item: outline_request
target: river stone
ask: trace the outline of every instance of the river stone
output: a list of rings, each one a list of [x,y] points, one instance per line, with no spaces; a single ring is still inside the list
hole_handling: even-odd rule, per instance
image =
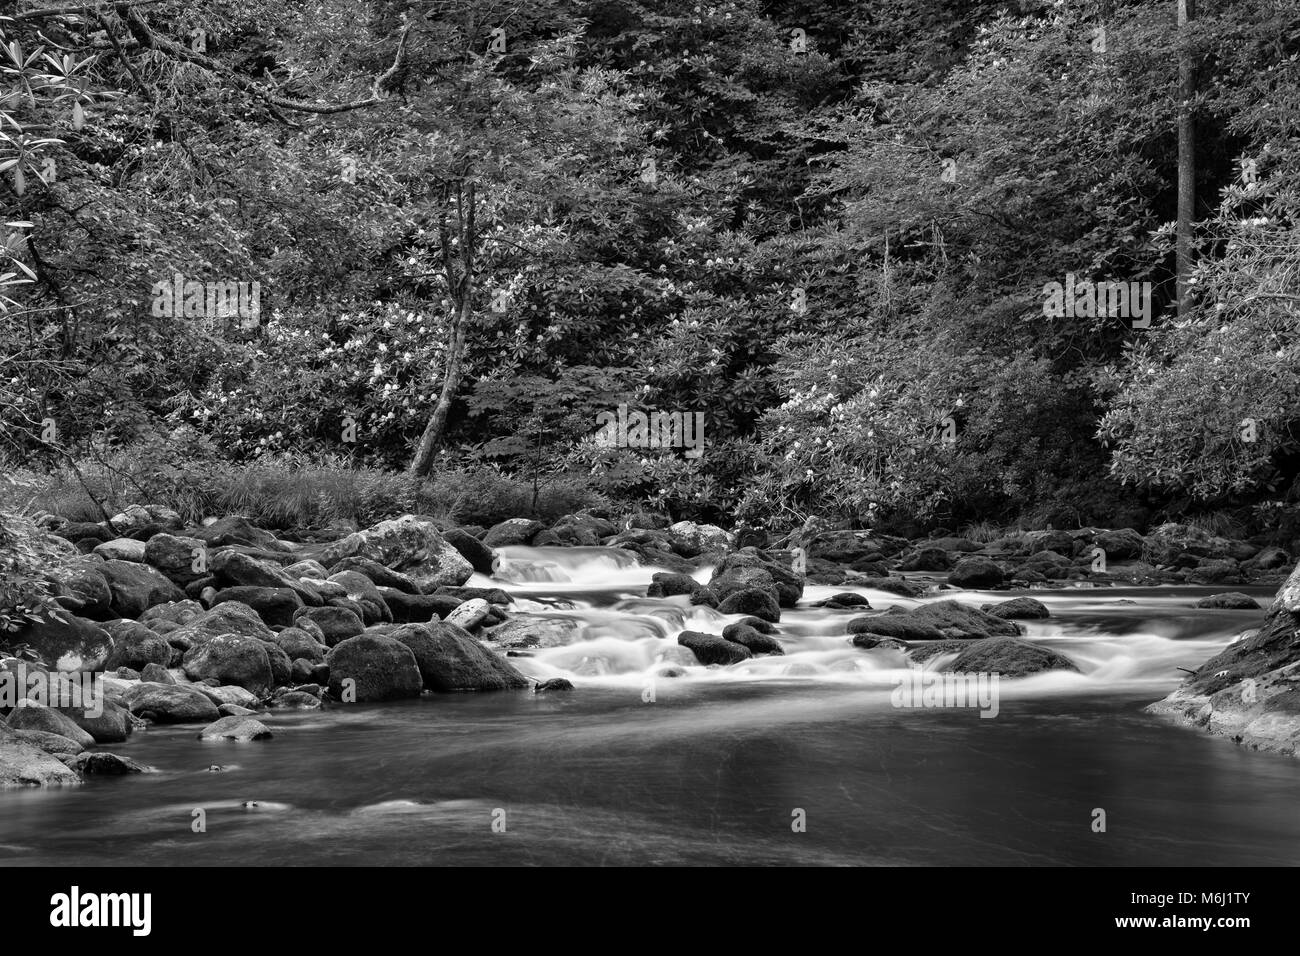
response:
[[[393,618],[391,610],[373,582],[364,575],[356,571],[343,571],[330,575],[329,581],[342,585],[346,590],[346,598],[360,608],[362,620],[367,626],[378,623],[391,622]]]
[[[574,689],[572,682],[565,678],[551,678],[537,683],[534,689],[534,694],[559,691],[569,691]]]
[[[70,564],[59,576],[51,591],[57,604],[81,617],[99,621],[118,616],[111,612],[112,592],[101,569],[103,561],[84,559],[68,563]]]
[[[109,633],[102,627],[76,616],[61,608],[45,610],[39,619],[26,621],[10,638],[14,643],[28,643],[55,671],[101,671],[113,652],[113,640]]]
[[[124,696],[124,702],[132,714],[138,715],[151,713],[158,723],[169,723],[212,722],[219,716],[216,705],[197,689],[186,685],[169,685],[149,683],[140,683],[129,689]]]
[[[256,527],[243,516],[226,516],[191,531],[191,535],[204,541],[212,548],[235,545],[270,550],[283,550],[284,546],[271,533]]]
[[[474,571],[490,576],[494,569],[495,553],[491,547],[461,528],[453,528],[442,531],[443,536],[470,564]]]
[[[70,765],[73,770],[84,775],[122,775],[148,772],[149,769],[130,758],[120,754],[109,752],[89,752],[80,754],[73,759]]]
[[[427,624],[408,624],[393,629],[389,636],[409,647],[415,656],[424,687],[437,692],[500,690],[529,687],[529,681],[510,663],[482,645],[463,629],[445,622],[432,622]]]
[[[749,648],[719,636],[687,630],[678,635],[678,644],[690,650],[695,656],[699,663],[707,665],[711,664],[730,665],[749,659],[753,656]]]
[[[1201,598],[1195,603],[1195,608],[1207,609],[1261,610],[1259,603],[1254,598],[1239,592],[1226,592]]]
[[[198,538],[173,535],[163,532],[150,537],[144,548],[143,560],[160,571],[170,579],[181,586],[206,575],[206,543]]]
[[[484,633],[484,637],[490,640],[499,647],[511,649],[542,648],[561,646],[571,643],[582,629],[582,623],[572,618],[534,616],[527,614],[516,614],[500,625]]]
[[[991,559],[977,556],[963,558],[957,562],[947,577],[948,583],[954,587],[970,589],[984,589],[998,587],[1003,583],[1004,577],[1002,569]]]
[[[1079,668],[1065,655],[1018,638],[1006,637],[994,637],[986,639],[964,642],[958,656],[941,669],[946,672],[997,674],[1002,678],[1013,679],[1048,670],[1065,670],[1078,672]]]
[[[1114,561],[1123,561],[1136,559],[1142,556],[1145,540],[1138,532],[1130,528],[1119,529],[1100,532],[1093,537],[1093,546],[1101,548],[1105,553],[1107,560]]]
[[[953,567],[953,563],[948,551],[938,547],[922,547],[905,558],[898,564],[898,571],[921,571],[932,572],[947,571]]]
[[[732,591],[717,607],[718,612],[725,615],[736,614],[752,615],[773,622],[780,621],[780,608],[771,591],[757,588],[746,588]]]
[[[126,667],[139,671],[151,663],[166,667],[171,660],[172,648],[166,638],[156,633],[145,624],[127,619],[121,619],[107,622],[103,626],[113,639],[113,649],[106,662],[105,669],[110,670]]]
[[[328,645],[321,643],[308,631],[296,626],[287,628],[275,634],[273,642],[282,649],[291,660],[304,659],[313,664],[317,664],[324,661],[329,649]],[[339,644],[346,637],[334,642]],[[356,636],[354,633],[347,636]]]
[[[100,556],[107,560],[117,560],[141,563],[145,561],[146,549],[145,542],[130,538],[117,538],[97,545],[92,549],[92,553]]]
[[[249,741],[272,738],[272,733],[263,723],[249,716],[224,716],[207,726],[199,733],[198,738],[202,740],[224,740]]]
[[[726,625],[721,636],[727,640],[742,645],[755,654],[785,655],[784,647],[776,638],[758,631],[748,625],[737,623]]]
[[[408,576],[421,591],[429,592],[441,584],[464,584],[473,574],[473,567],[442,535],[436,524],[427,518],[408,514],[395,519],[380,522],[368,529],[354,533],[326,547],[319,556],[322,563],[331,566],[346,557],[364,557]]]
[[[46,731],[34,730],[19,730],[11,732],[14,739],[31,744],[39,748],[49,754],[73,756],[81,753],[86,749],[83,745],[64,736]],[[3,747],[3,740],[0,740],[0,747]]]
[[[486,532],[482,539],[483,544],[492,548],[531,544],[533,538],[545,529],[545,525],[538,521],[522,518],[512,518],[498,523]]]
[[[915,619],[906,614],[886,613],[854,618],[848,622],[847,632],[852,635],[870,635],[875,639],[871,644],[859,643],[855,636],[853,643],[859,647],[875,646],[880,638],[892,638],[907,641],[929,641],[942,639],[944,635],[933,624]]]
[[[305,559],[284,568],[285,573],[301,581],[302,579],[325,580],[330,572],[319,562],[313,559]]]
[[[272,562],[255,558],[237,551],[224,550],[218,552],[211,560],[211,571],[221,588],[252,587],[275,589],[288,589],[296,593],[304,605],[319,606],[321,599],[316,591]]]
[[[30,786],[42,787],[74,785],[80,783],[78,775],[53,755],[0,729],[0,789]]]
[[[274,674],[266,645],[271,642],[251,637],[233,635],[215,637],[201,644],[197,644],[185,653],[183,660],[184,670],[191,679],[197,681],[212,678],[223,684],[234,684],[259,694],[267,692],[274,684]]]
[[[175,646],[182,640],[198,646],[218,636],[242,636],[270,640],[273,633],[251,607],[229,600],[211,609],[168,635],[168,640]]]
[[[117,617],[128,618],[137,618],[151,607],[165,602],[183,600],[185,596],[183,591],[158,570],[148,565],[120,560],[108,560],[103,563],[101,570],[109,586],[111,597],[110,607]]]
[[[393,589],[408,594],[421,594],[421,590],[409,576],[390,569],[369,558],[351,555],[340,560],[329,569],[331,574],[343,571],[355,571],[370,579],[375,585]]]
[[[419,696],[423,683],[416,657],[407,645],[393,638],[380,635],[364,634],[343,641],[330,650],[326,660],[330,670],[329,687],[334,699],[350,702],[380,701]]]
[[[463,603],[445,617],[445,623],[459,627],[469,631],[478,626],[491,611],[490,605],[484,599],[471,599]]]
[[[1043,603],[1035,599],[1027,597],[1020,597],[991,605],[985,605],[982,610],[994,616],[1007,620],[1046,619],[1050,617],[1050,611]]]
[[[61,712],[70,719],[83,731],[91,736],[96,743],[103,744],[125,742],[134,730],[129,712],[124,706],[111,699],[107,699],[108,691],[105,687],[105,698],[102,702],[102,711],[97,715],[88,714],[84,708],[62,708]]]
[[[276,588],[253,586],[235,586],[219,590],[210,603],[214,607],[233,600],[252,608],[268,626],[289,626],[293,622],[295,612],[304,605],[298,593],[288,588]]]
[[[24,730],[39,731],[58,735],[70,739],[84,748],[94,746],[95,740],[93,736],[84,730],[68,715],[50,707],[30,701],[26,701],[12,711],[7,719],[8,729],[13,730]]]
[[[206,613],[206,609],[197,601],[189,599],[185,599],[153,606],[142,615],[138,620],[156,630],[158,624],[169,623],[181,626],[187,624]]]
[[[924,604],[905,613],[911,621],[934,625],[944,638],[980,638],[999,635],[1016,636],[1022,632],[1016,624],[955,601],[947,600]]]
[[[269,709],[278,710],[314,710],[322,708],[322,702],[319,697],[305,691],[282,688],[283,693],[278,694],[265,704]]]

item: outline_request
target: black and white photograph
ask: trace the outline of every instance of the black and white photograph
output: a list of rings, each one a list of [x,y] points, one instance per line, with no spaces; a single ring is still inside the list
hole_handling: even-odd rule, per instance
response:
[[[1066,871],[1114,881],[1135,867],[1167,871],[1095,897],[1067,894],[1112,939],[1180,928],[1230,946],[1263,923],[1244,875],[1300,865],[1300,0],[4,0],[0,19],[0,869],[40,868],[54,880],[20,922],[126,940],[151,934],[180,868],[727,868],[909,869],[918,888],[952,892],[936,868],[1015,868],[1032,894]],[[125,892],[132,871],[155,874],[152,898]]]

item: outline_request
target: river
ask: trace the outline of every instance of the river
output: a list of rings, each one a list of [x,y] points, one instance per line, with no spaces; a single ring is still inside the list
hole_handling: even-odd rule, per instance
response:
[[[1300,858],[1300,773],[1294,759],[1245,751],[1230,743],[1169,725],[1141,712],[1237,634],[1263,619],[1263,612],[1193,610],[1195,599],[1222,588],[1164,587],[942,593],[977,605],[1029,593],[1051,608],[1052,619],[1027,623],[1027,639],[1064,652],[1084,670],[999,682],[1000,708],[994,720],[966,708],[898,708],[890,700],[906,662],[896,651],[853,649],[843,626],[861,611],[810,608],[808,604],[850,588],[808,586],[799,608],[784,610],[780,630],[788,653],[717,670],[695,666],[674,639],[682,628],[718,633],[729,619],[679,598],[641,598],[653,570],[606,548],[505,548],[497,579],[477,575],[469,584],[504,586],[516,609],[575,620],[574,642],[512,660],[530,677],[569,676],[574,692],[432,695],[413,701],[266,715],[275,738],[251,743],[199,742],[196,727],[152,727],[115,748],[159,772],[132,777],[92,778],[78,788],[0,792],[0,865],[529,865],[568,864],[1053,865],[1294,865]],[[919,603],[877,590],[857,590],[876,608]],[[1094,832],[1095,810],[1105,810],[1105,832]],[[1245,589],[1268,604],[1270,589]]]

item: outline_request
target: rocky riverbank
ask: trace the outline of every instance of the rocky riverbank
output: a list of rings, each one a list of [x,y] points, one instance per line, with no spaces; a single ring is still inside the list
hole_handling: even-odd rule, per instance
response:
[[[715,635],[686,630],[677,639],[680,654],[660,667],[661,677],[680,676],[682,666],[728,666],[759,656],[782,656],[781,612],[800,603],[806,583],[877,589],[911,598],[949,588],[985,590],[1174,583],[1237,585],[1281,581],[1292,557],[1277,548],[1218,538],[1184,526],[1165,525],[1144,536],[1130,530],[1026,531],[983,544],[950,535],[915,541],[864,531],[831,531],[772,542],[764,536],[636,513],[618,519],[583,511],[546,526],[530,519],[510,519],[491,528],[457,527],[431,517],[406,515],[368,527],[275,533],[234,516],[188,528],[165,508],[136,506],[104,523],[72,523],[47,515],[39,522],[62,556],[49,574],[56,607],[11,636],[10,645],[26,645],[41,661],[0,661],[11,680],[20,670],[104,673],[102,714],[23,699],[20,706],[0,706],[0,786],[73,784],[87,774],[130,774],[149,769],[108,749],[151,724],[192,724],[203,739],[259,740],[274,735],[274,713],[467,691],[564,691],[567,680],[531,681],[510,661],[569,640],[573,623],[511,610],[511,598],[500,588],[466,586],[473,573],[494,574],[501,546],[608,547],[657,567],[647,597],[680,597],[738,618]],[[1018,620],[1046,617],[1047,607],[1026,597],[979,607],[950,600],[878,613],[861,595],[847,590],[818,604],[845,612],[844,641],[865,651],[892,648],[919,662],[941,654],[953,655],[944,670],[995,672],[1014,678],[1049,669],[1077,669],[1075,661],[1022,640]],[[1218,594],[1210,606],[1250,607],[1250,597]],[[1270,700],[1285,677],[1260,682]],[[692,574],[712,567],[707,584]]]
[[[1300,564],[1279,590],[1262,627],[1243,633],[1220,653],[1199,667],[1176,692],[1149,707],[1148,711],[1215,735],[1226,737],[1247,748],[1296,756],[1300,751]]]

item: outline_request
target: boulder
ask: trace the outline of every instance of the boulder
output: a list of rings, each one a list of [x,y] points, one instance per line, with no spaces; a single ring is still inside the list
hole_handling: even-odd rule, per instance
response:
[[[527,614],[517,614],[483,635],[499,647],[511,649],[545,648],[567,645],[573,641],[582,628],[581,622],[571,618],[534,616]]]
[[[18,730],[10,732],[13,739],[38,747],[48,754],[74,756],[83,752],[86,748],[81,744],[61,735],[45,731],[33,730]],[[0,749],[4,744],[4,737],[0,734]]]
[[[329,686],[331,695],[336,699],[351,702],[381,701],[419,696],[423,683],[416,657],[407,645],[393,638],[379,635],[364,634],[345,640],[330,650],[326,660],[330,670]]]
[[[282,567],[265,560],[261,560],[233,550],[223,550],[216,553],[211,562],[211,570],[220,588],[250,587],[293,590],[299,597],[304,605],[319,606],[322,602],[317,591],[285,572]]]
[[[343,558],[329,569],[331,573],[346,571],[356,571],[368,578],[376,585],[397,590],[407,594],[421,594],[421,590],[409,576],[390,569],[368,558],[357,556]]]
[[[347,608],[328,606],[318,608],[302,608],[295,612],[292,620],[295,625],[304,619],[314,622],[323,636],[323,643],[328,647],[333,647],[342,641],[360,634],[365,630],[365,625],[355,612]],[[293,656],[293,652],[287,645],[285,649]],[[309,657],[303,654],[298,656]]]
[[[182,640],[191,645],[198,645],[220,636],[241,636],[269,640],[273,633],[252,608],[234,601],[228,601],[216,606],[168,635],[168,639],[175,647]]]
[[[361,608],[363,623],[369,625],[393,621],[392,612],[374,583],[364,575],[356,571],[343,571],[330,575],[329,581],[342,585],[346,590],[346,599]]]
[[[283,545],[270,533],[256,527],[243,517],[237,516],[226,516],[191,532],[192,536],[203,541],[211,548],[235,545],[271,550],[284,550]]]
[[[394,629],[389,636],[410,648],[415,657],[424,688],[440,692],[498,690],[528,687],[528,681],[513,665],[478,642],[465,630],[445,622],[433,622],[428,624],[409,624]]]
[[[266,641],[251,637],[231,635],[215,637],[194,646],[184,654],[183,665],[186,674],[195,682],[211,678],[223,684],[231,684],[243,687],[256,694],[265,694],[275,683]],[[287,677],[288,663],[286,659],[285,668]]]
[[[117,618],[137,618],[153,606],[171,601],[184,600],[185,594],[179,588],[157,569],[145,564],[116,560],[109,560],[104,562],[100,570],[108,584],[111,594],[110,609]]]
[[[1196,602],[1195,607],[1203,609],[1261,610],[1260,604],[1253,598],[1240,592],[1225,592],[1204,597]]]
[[[157,631],[157,624],[163,622],[184,625],[206,613],[206,609],[196,601],[187,599],[153,606],[138,619]]]
[[[60,711],[83,731],[91,736],[96,744],[124,743],[132,733],[134,728],[127,709],[113,700],[105,699],[102,703],[102,711],[97,714],[90,714],[83,708],[64,708]]]
[[[475,572],[487,575],[492,575],[495,556],[493,549],[461,528],[451,528],[442,532],[444,537],[469,563]]]
[[[171,509],[157,505],[144,505],[134,504],[112,517],[109,522],[110,526],[122,535],[130,535],[155,526],[167,529],[174,530],[181,527],[182,522],[178,513]]]
[[[15,731],[20,730],[40,731],[68,738],[84,748],[94,746],[95,740],[93,736],[78,726],[70,716],[54,708],[30,701],[25,701],[10,713],[7,719],[8,728]]]
[[[171,580],[181,586],[206,575],[206,542],[198,538],[174,535],[163,532],[150,537],[144,547],[143,560],[160,571]]]
[[[998,587],[1002,585],[1004,578],[1002,568],[989,558],[977,556],[963,558],[957,562],[947,577],[948,583],[955,587],[967,589],[985,589]]]
[[[25,621],[12,635],[14,643],[26,643],[39,653],[42,659],[54,669],[61,671],[94,671],[103,670],[114,649],[113,639],[106,630],[61,608],[52,608],[43,612],[40,618]]]
[[[442,618],[451,613],[463,602],[462,598],[447,594],[439,593],[428,595],[410,595],[391,589],[380,589],[380,593],[392,616],[392,621],[396,623],[421,623]]]
[[[80,782],[78,775],[58,759],[29,742],[24,741],[0,731],[0,789],[31,786],[41,787],[74,785]]]
[[[753,654],[747,647],[719,636],[687,630],[678,635],[678,644],[690,650],[701,664],[731,665],[751,658]]]
[[[941,633],[943,637],[953,639],[980,638],[999,635],[1017,636],[1022,632],[1016,624],[955,601],[939,601],[922,605],[905,613],[914,621],[934,625]]]
[[[186,723],[197,722],[210,723],[218,718],[217,706],[197,689],[186,685],[170,685],[151,683],[140,683],[127,690],[123,701],[133,715],[150,715],[157,723]]]
[[[304,606],[303,601],[293,589],[252,586],[236,586],[219,590],[210,603],[214,607],[230,601],[238,602],[252,608],[268,626],[288,626],[292,624],[295,612]]]
[[[140,563],[145,561],[146,547],[145,542],[129,538],[117,538],[99,544],[93,547],[91,553],[98,555],[106,560],[119,560]]]
[[[741,614],[752,615],[773,622],[780,621],[780,609],[771,591],[758,588],[746,588],[732,591],[716,608],[720,614]]]
[[[442,535],[437,525],[429,519],[410,514],[381,522],[368,529],[354,533],[326,547],[319,556],[322,563],[331,566],[346,557],[365,557],[393,570],[404,573],[423,591],[428,592],[443,584],[459,585],[465,583],[473,573],[473,566]]]
[[[335,646],[343,640],[361,633],[364,629],[360,627],[358,622],[358,626],[354,633],[345,634],[337,633],[332,643],[318,641],[313,635],[298,627],[290,627],[277,632],[272,639],[288,656],[291,661],[301,658],[315,664],[322,663],[327,655],[329,647]]]
[[[983,606],[982,610],[996,617],[1008,620],[1045,619],[1050,617],[1050,611],[1043,603],[1035,599],[1026,597],[1020,597],[996,604]]]
[[[1048,670],[1064,670],[1078,672],[1079,668],[1065,655],[1018,638],[1002,636],[965,642],[958,656],[942,668],[944,672],[997,674],[1002,678],[1013,679]]]
[[[122,775],[148,772],[147,768],[131,758],[113,752],[87,752],[76,756],[69,765],[74,771],[84,775]]]
[[[784,647],[775,637],[761,633],[749,625],[734,623],[726,626],[721,636],[726,640],[742,645],[756,655],[761,654],[784,655]]]
[[[535,694],[560,691],[569,691],[574,689],[572,682],[564,678],[551,678],[537,683],[533,690]]]
[[[1145,541],[1141,534],[1130,527],[1096,533],[1093,539],[1093,545],[1102,549],[1105,553],[1108,561],[1124,561],[1139,559],[1144,552]]]
[[[934,624],[916,620],[906,614],[883,613],[870,616],[854,618],[848,622],[847,631],[850,635],[869,635],[877,639],[869,645],[874,646],[882,638],[892,638],[907,641],[924,641],[941,640],[944,636]],[[854,646],[867,646],[855,638]]]
[[[136,670],[142,670],[151,663],[166,667],[171,659],[172,649],[166,638],[156,633],[145,624],[127,619],[105,622],[104,628],[112,637],[113,649],[105,664],[105,669],[110,670],[126,667]]]
[[[445,623],[470,631],[479,626],[491,611],[490,605],[484,599],[472,599],[463,603],[444,618]]]
[[[948,551],[938,547],[929,546],[920,548],[902,559],[897,568],[901,571],[927,571],[931,572],[946,571],[953,567],[953,563]]]
[[[263,723],[249,716],[224,716],[205,727],[197,737],[202,740],[222,740],[249,741],[272,738],[272,733]]]
[[[57,604],[81,617],[98,621],[116,617],[111,609],[112,592],[102,570],[103,561],[86,559],[70,562],[67,568],[60,574],[51,592]]]
[[[530,544],[535,536],[544,530],[545,526],[540,522],[531,519],[515,518],[501,522],[489,529],[482,539],[482,543],[489,548]]]

